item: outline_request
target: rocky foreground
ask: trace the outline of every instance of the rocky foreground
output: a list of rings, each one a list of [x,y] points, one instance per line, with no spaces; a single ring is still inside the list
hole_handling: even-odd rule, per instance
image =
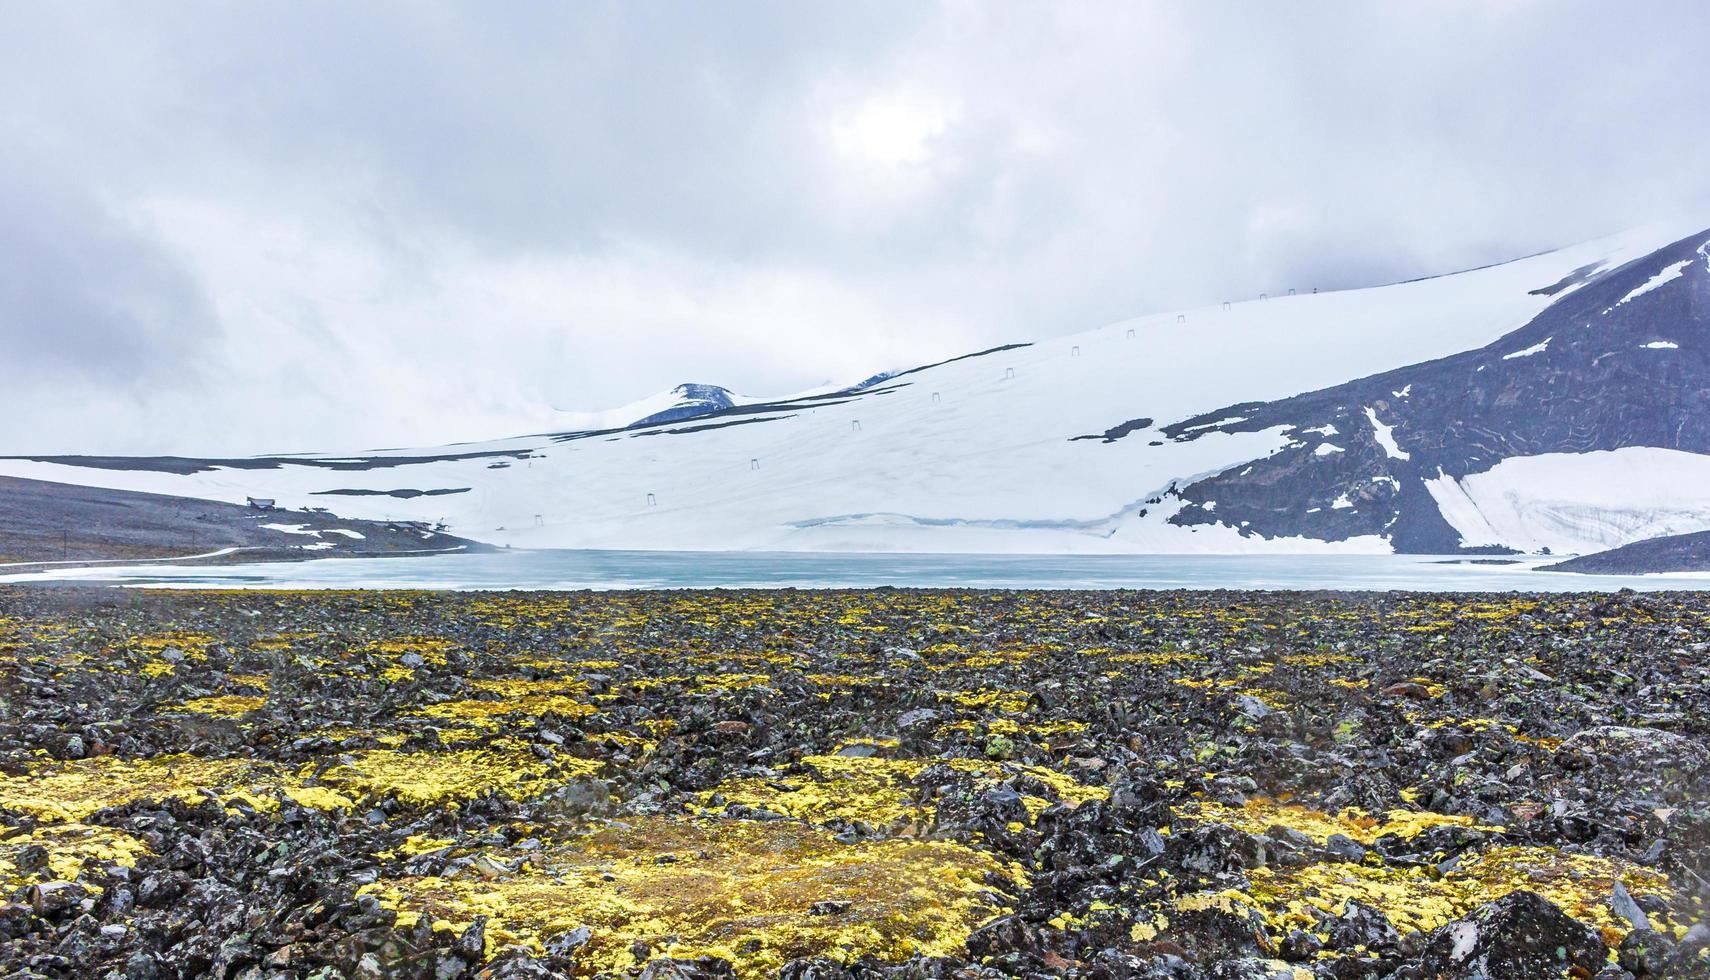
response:
[[[535,977],[637,974],[660,980],[782,976],[790,980],[1028,976],[1139,978],[1710,977],[1710,596],[1545,597],[1214,593],[828,592],[510,593],[149,593],[47,589],[0,593],[0,975],[58,977]]]

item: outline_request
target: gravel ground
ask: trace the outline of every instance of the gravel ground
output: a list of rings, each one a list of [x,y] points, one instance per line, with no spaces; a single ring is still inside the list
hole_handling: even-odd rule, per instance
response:
[[[11,977],[647,977],[651,980],[1000,977],[1171,978],[1710,977],[1710,597],[1701,595],[1521,596],[1206,592],[754,591],[601,593],[162,592],[0,588],[0,972]]]

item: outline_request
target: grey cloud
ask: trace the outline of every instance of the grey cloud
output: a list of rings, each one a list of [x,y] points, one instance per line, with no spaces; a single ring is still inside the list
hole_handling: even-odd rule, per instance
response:
[[[33,378],[80,379],[121,390],[141,385],[190,386],[203,380],[203,356],[221,328],[201,289],[172,256],[145,233],[128,225],[78,188],[58,186],[51,179],[30,179],[15,166],[0,165],[0,314],[0,332],[10,385],[27,384]]]
[[[1710,21],[1691,0],[1645,4],[1464,0],[1411,4],[944,3],[608,3],[573,4],[269,3],[15,4],[0,11],[0,160],[27,161],[27,170],[0,171],[0,260],[23,273],[0,280],[0,318],[11,362],[78,371],[95,386],[146,376],[199,386],[209,406],[304,397],[292,364],[316,363],[322,401],[286,436],[307,443],[435,440],[449,423],[531,427],[519,405],[619,403],[691,376],[769,393],[954,353],[956,348],[1061,333],[1152,310],[1283,290],[1357,286],[1468,267],[1684,213],[1710,215]],[[848,157],[827,134],[866,103],[894,98],[942,108],[917,160],[885,165]],[[185,420],[143,393],[134,418],[101,438],[144,440]],[[137,223],[162,202],[194,201],[220,218],[213,231]],[[185,434],[242,449],[256,420],[236,409]],[[439,399],[449,370],[467,412],[407,412],[410,401]],[[264,328],[280,366],[270,375],[252,340]],[[65,418],[64,439],[90,439],[94,421]],[[302,274],[329,249],[348,261]]]

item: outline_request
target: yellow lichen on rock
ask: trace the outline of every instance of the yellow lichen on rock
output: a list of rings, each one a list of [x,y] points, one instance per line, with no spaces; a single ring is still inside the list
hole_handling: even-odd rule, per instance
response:
[[[24,885],[50,880],[75,880],[86,862],[92,860],[101,864],[113,863],[134,868],[137,858],[149,852],[143,841],[125,832],[105,827],[71,823],[40,827],[27,833],[15,834],[10,828],[0,828],[0,887],[8,891]],[[21,852],[33,846],[40,846],[46,850],[46,865],[41,870],[27,873],[20,870],[18,863]]]
[[[1319,843],[1325,842],[1331,835],[1340,834],[1367,845],[1391,834],[1410,838],[1429,828],[1440,826],[1460,826],[1495,832],[1502,831],[1501,827],[1477,826],[1471,817],[1439,814],[1427,811],[1391,810],[1383,817],[1374,816],[1356,808],[1330,814],[1293,804],[1279,802],[1265,798],[1254,798],[1239,808],[1206,801],[1184,814],[1198,822],[1225,824],[1249,833],[1262,834],[1272,827],[1280,825],[1307,835]]]
[[[657,955],[726,957],[743,977],[771,976],[787,960],[819,954],[847,961],[868,953],[895,962],[915,954],[946,955],[960,952],[969,931],[1006,909],[987,876],[1014,877],[992,856],[955,843],[901,840],[841,844],[829,834],[797,823],[647,818],[563,842],[537,855],[486,852],[484,867],[516,867],[513,874],[496,876],[424,877],[383,881],[364,889],[399,911],[402,924],[425,915],[439,926],[460,930],[477,916],[488,916],[488,944],[520,943],[536,949],[554,935],[587,926],[591,936],[577,958],[589,971],[629,971],[638,966],[636,943]]]
[[[700,802],[703,807],[718,809],[735,805],[753,807],[816,824],[834,821],[859,821],[878,828],[922,817],[924,812],[915,804],[906,784],[927,765],[920,760],[874,757],[812,756],[802,759],[805,770],[801,775],[773,779],[750,777],[727,780],[716,789],[701,794]]]
[[[507,698],[519,698],[537,695],[553,694],[584,693],[590,688],[586,682],[575,679],[545,679],[505,678],[501,679],[477,679],[469,682],[471,687]]]
[[[412,805],[430,806],[497,793],[517,799],[531,798],[560,784],[546,778],[553,767],[526,752],[501,748],[453,751],[411,752],[388,749],[376,749],[352,755],[327,768],[304,767],[302,778],[314,778],[350,797],[391,797]],[[593,760],[563,759],[555,764],[559,772],[571,778],[595,775],[602,765]]]
[[[732,672],[732,673],[705,674],[696,676],[690,693],[711,693],[740,690],[770,684],[771,678],[768,674]],[[716,658],[721,661],[728,658],[722,657]]]
[[[212,798],[228,804],[241,801],[258,810],[272,810],[277,804],[268,794],[278,783],[271,767],[242,760],[201,759],[186,755],[170,755],[144,760],[123,760],[107,757],[44,764],[25,775],[0,777],[0,809],[12,810],[45,821],[78,821],[102,809],[142,800],[180,799],[192,803]]]
[[[1580,921],[1600,927],[1618,940],[1629,927],[1612,913],[1607,902],[1618,879],[1635,895],[1668,896],[1671,892],[1666,875],[1620,860],[1568,853],[1549,848],[1501,847],[1465,856],[1454,870],[1439,876],[1433,868],[1350,864],[1318,864],[1286,870],[1260,868],[1251,872],[1253,899],[1279,929],[1314,928],[1321,914],[1338,915],[1350,899],[1381,909],[1403,932],[1431,930],[1516,890],[1528,890],[1543,896]]]
[[[986,688],[971,690],[940,692],[938,696],[940,700],[968,708],[993,710],[1004,713],[1013,714],[1024,712],[1031,702],[1032,696],[1029,691]]]
[[[421,657],[426,663],[437,667],[446,665],[447,660],[446,653],[457,648],[459,644],[446,638],[433,636],[404,636],[375,642],[367,646],[365,651],[393,657],[413,653]]]
[[[824,687],[853,687],[883,683],[885,678],[881,675],[861,674],[808,673],[804,675],[804,679],[817,686]]]
[[[207,634],[184,631],[170,631],[162,633],[132,638],[125,645],[132,649],[154,653],[159,653],[169,649],[179,649],[187,654],[198,655],[205,653],[207,647],[216,642],[216,638]]]
[[[266,702],[266,697],[242,695],[221,695],[194,699],[164,710],[175,712],[189,713],[231,718],[240,717],[252,711],[260,709]]]
[[[355,807],[355,801],[341,793],[323,786],[285,784],[280,787],[282,793],[298,805],[306,808],[329,811]]]
[[[1021,772],[1047,786],[1062,802],[1074,805],[1096,800],[1104,800],[1110,797],[1110,790],[1104,786],[1084,784],[1067,775],[1043,766],[1027,765],[1020,765],[1015,767]]]
[[[563,780],[595,775],[603,768],[599,761],[567,758],[549,764],[502,740],[491,749],[411,752],[382,748],[340,757],[330,765],[307,765],[294,775],[268,763],[239,760],[211,760],[178,755],[131,761],[103,758],[44,764],[27,775],[0,777],[0,807],[46,821],[79,821],[102,809],[142,800],[180,799],[192,803],[212,798],[228,805],[240,802],[265,813],[277,810],[280,794],[303,807],[326,810],[351,808],[367,797],[391,797],[412,805],[431,806],[497,793],[516,799],[532,798],[563,784]]]
[[[750,806],[817,824],[839,821],[858,821],[881,828],[902,822],[918,822],[931,816],[931,807],[917,803],[911,782],[930,766],[942,763],[957,772],[974,776],[980,784],[994,785],[1010,777],[1028,777],[1043,785],[1057,799],[1073,805],[1110,795],[1105,787],[1085,785],[1068,776],[1042,766],[1011,766],[971,759],[909,759],[833,755],[804,757],[802,774],[779,778],[748,777],[730,780],[699,796],[702,808],[724,809],[734,805]],[[1041,796],[1023,792],[1022,799],[1031,820],[1053,802]]]
[[[423,717],[462,723],[485,728],[497,727],[506,716],[520,714],[535,717],[551,714],[573,719],[580,719],[594,714],[596,710],[593,706],[564,694],[532,693],[492,700],[473,699],[443,702],[420,709],[415,713]]]

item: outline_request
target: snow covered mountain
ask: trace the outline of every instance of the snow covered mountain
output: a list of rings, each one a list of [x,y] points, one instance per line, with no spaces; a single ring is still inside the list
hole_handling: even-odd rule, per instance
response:
[[[49,457],[0,459],[0,475],[240,502],[253,495],[363,518],[442,521],[463,537],[527,547],[1120,552],[1595,550],[1710,525],[1710,231],[1645,230],[1467,272],[1362,290],[1270,297],[1148,316],[1045,342],[1013,344],[831,390],[774,401],[747,401],[713,385],[688,385],[614,412],[567,417],[562,431],[475,444],[335,456],[290,455],[236,459]]]
[[[683,420],[749,403],[758,400],[737,395],[725,388],[715,385],[691,382],[678,385],[672,389],[614,409],[590,412],[555,411],[554,422],[567,429],[605,429]]]
[[[1558,299],[1522,328],[1479,348],[1280,401],[1231,405],[1163,427],[1165,438],[1186,441],[1280,428],[1291,440],[1280,452],[1188,485],[1178,522],[1195,525],[1235,522],[1262,534],[1302,533],[1328,541],[1383,534],[1401,550],[1432,553],[1463,547],[1580,553],[1704,529],[1710,509],[1710,287],[1710,233],[1699,233],[1616,268],[1584,268],[1544,291]]]

